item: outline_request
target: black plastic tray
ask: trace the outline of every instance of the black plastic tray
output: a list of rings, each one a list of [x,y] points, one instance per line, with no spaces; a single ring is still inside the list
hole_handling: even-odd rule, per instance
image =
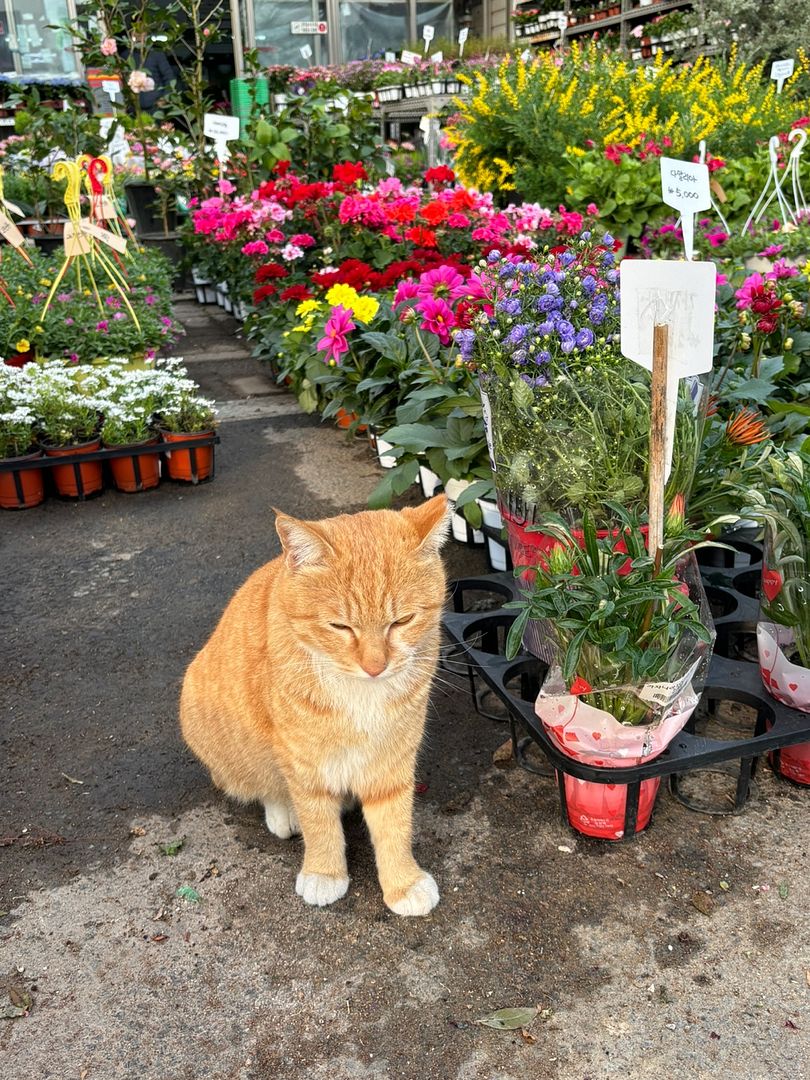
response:
[[[564,774],[592,782],[628,785],[624,838],[635,836],[640,783],[654,777],[669,777],[673,794],[693,810],[704,810],[681,793],[678,782],[682,774],[722,762],[739,761],[736,794],[732,810],[708,810],[714,813],[738,813],[745,803],[757,758],[775,751],[777,771],[779,748],[810,741],[810,715],[784,706],[769,695],[762,685],[758,663],[736,658],[740,644],[754,639],[759,609],[757,594],[762,554],[757,546],[742,539],[734,542],[736,552],[707,549],[717,565],[701,565],[701,571],[715,616],[717,639],[702,700],[711,708],[721,701],[740,702],[756,711],[752,735],[735,739],[713,739],[695,733],[695,715],[663,753],[646,764],[619,768],[589,766],[567,756],[549,739],[534,711],[534,702],[546,670],[543,661],[525,652],[508,661],[503,654],[503,642],[516,613],[499,606],[485,611],[469,610],[483,592],[504,602],[520,597],[521,583],[510,572],[460,579],[451,585],[452,610],[444,613],[443,627],[469,666],[472,696],[477,709],[485,715],[479,677],[507,709],[515,757],[523,767],[538,773],[525,754],[530,742],[540,747],[557,773],[563,818],[567,821]]]

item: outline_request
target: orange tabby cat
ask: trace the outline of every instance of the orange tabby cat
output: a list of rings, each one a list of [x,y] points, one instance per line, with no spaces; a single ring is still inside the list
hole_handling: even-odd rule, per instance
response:
[[[442,494],[415,508],[364,512],[308,523],[279,513],[275,522],[284,553],[255,572],[230,601],[215,631],[186,673],[180,703],[180,723],[186,743],[210,770],[214,783],[237,800],[263,802],[268,830],[283,839],[302,831],[305,851],[295,890],[309,904],[326,905],[345,895],[349,886],[340,813],[345,796],[359,798],[374,846],[379,879],[386,905],[400,915],[426,915],[440,899],[435,880],[418,866],[412,855],[412,810],[416,756],[423,736],[429,691],[438,660],[440,616],[445,597],[445,578],[439,553],[449,522],[447,501]]]

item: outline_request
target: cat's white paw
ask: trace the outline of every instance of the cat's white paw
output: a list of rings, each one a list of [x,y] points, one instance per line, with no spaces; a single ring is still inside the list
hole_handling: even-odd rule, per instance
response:
[[[282,803],[269,802],[264,804],[265,808],[265,819],[268,830],[274,835],[285,840],[293,835],[300,834],[301,830],[293,805]]]
[[[433,877],[427,873],[423,873],[422,877],[417,880],[400,900],[389,906],[394,913],[404,916],[425,916],[439,903],[439,893],[437,885]]]
[[[333,903],[344,896],[348,890],[350,881],[349,877],[341,878],[318,874],[307,874],[300,872],[297,877],[296,884],[296,892],[308,904],[319,906],[325,906]]]

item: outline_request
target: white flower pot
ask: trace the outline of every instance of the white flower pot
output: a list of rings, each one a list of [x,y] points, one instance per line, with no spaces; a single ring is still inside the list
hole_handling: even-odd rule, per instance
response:
[[[224,308],[228,292],[228,286],[226,282],[220,282],[216,284],[216,301],[219,306]]]
[[[442,95],[445,91],[445,85],[443,80],[434,79],[431,83],[431,90],[434,95]]]
[[[211,285],[207,285],[203,287],[204,297],[204,304],[217,304],[217,290],[215,286]]]
[[[441,486],[441,479],[435,472],[428,467],[420,465],[419,470],[419,481],[425,498],[431,498]]]
[[[485,540],[484,534],[479,530],[473,530],[464,516],[462,511],[453,513],[451,520],[451,529],[453,537],[460,542],[481,545]],[[445,492],[450,502],[454,503],[465,489],[470,486],[470,482],[451,478],[445,485]]]
[[[376,445],[379,462],[382,467],[388,469],[396,467],[397,463],[397,459],[388,452],[393,449],[393,444],[388,442],[378,434],[376,437]]]
[[[505,571],[507,567],[507,550],[504,544],[488,536],[486,536],[489,561],[494,571]],[[484,525],[500,530],[503,526],[502,518],[497,504],[488,500],[478,499],[477,502],[482,512]]]

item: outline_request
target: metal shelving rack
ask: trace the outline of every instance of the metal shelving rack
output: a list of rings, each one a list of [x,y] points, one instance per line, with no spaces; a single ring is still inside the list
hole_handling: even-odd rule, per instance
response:
[[[570,43],[573,39],[595,33],[619,29],[620,47],[627,48],[629,31],[637,24],[649,21],[656,16],[663,15],[679,10],[687,11],[693,7],[693,0],[657,0],[650,4],[641,5],[637,0],[621,0],[621,13],[612,15],[606,15],[593,19],[584,19],[571,24],[571,19],[576,17],[578,5],[570,0],[560,0],[560,8],[565,14],[568,24],[563,30],[556,28],[517,38],[516,40],[527,45],[553,46],[562,39],[563,44]],[[612,4],[605,0],[603,7],[605,12],[618,5],[618,0]],[[531,0],[525,0],[518,7],[531,6]]]

